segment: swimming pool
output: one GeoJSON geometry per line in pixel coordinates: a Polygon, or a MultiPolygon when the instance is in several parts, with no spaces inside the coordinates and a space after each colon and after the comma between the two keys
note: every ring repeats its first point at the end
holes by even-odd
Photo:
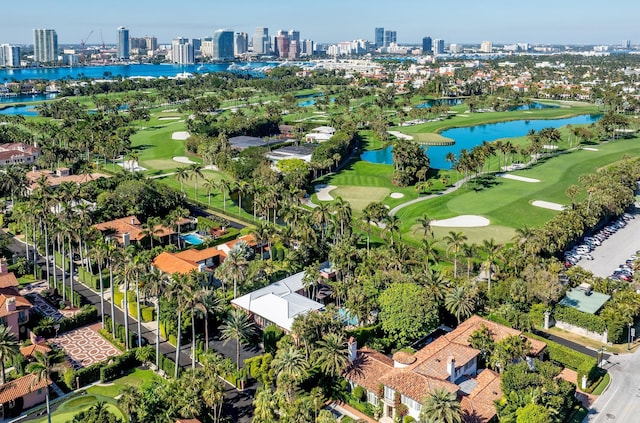
{"type": "Polygon", "coordinates": [[[204,240],[201,236],[194,232],[195,233],[190,233],[181,236],[181,239],[188,243],[192,245],[198,245],[203,244],[204,240]]]}

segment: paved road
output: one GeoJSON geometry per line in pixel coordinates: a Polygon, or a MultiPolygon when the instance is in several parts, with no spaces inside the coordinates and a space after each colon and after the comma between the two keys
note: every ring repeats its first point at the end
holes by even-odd
{"type": "MultiPolygon", "coordinates": [[[[540,331],[536,331],[536,334],[550,340],[584,354],[593,357],[597,359],[597,350],[595,350],[573,342],[558,336],[546,332],[540,331]]],[[[603,359],[607,360],[611,357],[608,353],[603,354],[603,359]]]]}
{"type": "Polygon", "coordinates": [[[640,234],[640,214],[637,209],[633,216],[637,216],[628,222],[627,226],[619,230],[594,249],[591,253],[595,260],[581,260],[578,265],[587,270],[591,271],[595,275],[601,277],[606,277],[612,274],[618,265],[622,264],[633,254],[640,249],[640,237],[637,236],[640,234]]]}
{"type": "Polygon", "coordinates": [[[610,358],[608,363],[603,366],[611,373],[611,383],[609,387],[596,401],[592,407],[589,414],[584,418],[583,423],[619,423],[636,422],[640,421],[640,374],[637,370],[640,366],[640,354],[637,350],[634,354],[617,355],[610,358]]]}

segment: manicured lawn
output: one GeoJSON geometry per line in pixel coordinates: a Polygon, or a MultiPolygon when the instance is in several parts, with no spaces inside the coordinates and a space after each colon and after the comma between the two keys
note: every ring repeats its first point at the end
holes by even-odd
{"type": "MultiPolygon", "coordinates": [[[[454,193],[412,205],[401,210],[396,214],[403,222],[403,232],[409,237],[413,236],[410,232],[415,220],[426,212],[432,218],[441,219],[468,214],[481,215],[491,220],[491,225],[483,229],[453,228],[467,233],[484,232],[498,240],[504,240],[513,235],[513,229],[526,225],[530,227],[540,226],[558,212],[537,207],[530,204],[535,200],[542,200],[567,205],[571,202],[566,195],[567,187],[574,184],[579,185],[578,179],[580,175],[592,173],[602,167],[622,159],[624,155],[636,156],[640,154],[640,145],[637,138],[624,140],[618,140],[595,146],[599,151],[581,150],[543,160],[531,169],[513,172],[516,175],[540,180],[539,184],[506,179],[492,176],[483,178],[484,184],[472,182],[454,193]],[[502,233],[499,227],[505,227],[509,233],[502,233]]],[[[585,198],[583,192],[578,200],[585,198]]]]}
{"type": "MultiPolygon", "coordinates": [[[[72,421],[74,416],[79,413],[88,409],[99,401],[104,401],[108,410],[123,421],[127,421],[127,420],[123,412],[118,408],[116,399],[106,396],[88,394],[90,395],[77,396],[62,403],[52,414],[51,419],[52,423],[66,423],[72,421]]],[[[48,421],[46,416],[37,420],[31,420],[35,423],[44,423],[48,421]]]]}
{"type": "Polygon", "coordinates": [[[607,372],[603,377],[599,384],[598,385],[593,391],[593,395],[601,395],[608,386],[610,382],[610,374],[607,372]]]}
{"type": "Polygon", "coordinates": [[[99,395],[114,398],[121,394],[122,389],[126,386],[132,386],[136,388],[150,386],[153,381],[161,379],[151,370],[136,369],[135,371],[125,376],[114,381],[113,383],[102,386],[98,385],[88,388],[87,392],[92,395],[99,395]]]}

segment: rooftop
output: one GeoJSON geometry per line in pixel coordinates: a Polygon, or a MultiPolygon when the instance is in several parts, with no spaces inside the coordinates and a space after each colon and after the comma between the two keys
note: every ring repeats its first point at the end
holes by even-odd
{"type": "Polygon", "coordinates": [[[279,139],[270,140],[257,137],[246,136],[241,136],[232,137],[228,140],[231,146],[236,149],[243,150],[247,148],[254,147],[261,147],[278,144],[284,141],[279,139]]]}
{"type": "Polygon", "coordinates": [[[36,390],[43,388],[52,382],[43,378],[40,382],[36,382],[37,376],[33,374],[30,374],[6,383],[0,386],[0,404],[5,404],[11,401],[24,396],[25,395],[36,390]]]}
{"type": "Polygon", "coordinates": [[[566,296],[561,300],[559,304],[569,307],[571,307],[583,312],[591,314],[597,313],[612,296],[592,291],[589,296],[582,290],[573,288],[568,290],[566,296]]]}

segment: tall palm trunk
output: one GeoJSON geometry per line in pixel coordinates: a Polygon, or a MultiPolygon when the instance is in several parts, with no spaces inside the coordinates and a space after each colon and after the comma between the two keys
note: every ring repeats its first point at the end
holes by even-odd
{"type": "Polygon", "coordinates": [[[26,260],[29,261],[30,256],[29,252],[28,237],[29,232],[28,231],[28,224],[25,218],[25,240],[24,238],[25,246],[26,260]]]}
{"type": "Polygon", "coordinates": [[[69,245],[69,250],[70,272],[70,294],[71,308],[75,308],[74,299],[74,268],[73,251],[71,243],[71,238],[70,236],[68,241],[69,245]]]}
{"type": "Polygon", "coordinates": [[[196,341],[195,320],[195,316],[194,309],[192,309],[191,314],[192,337],[192,369],[195,369],[196,353],[196,341]]]}
{"type": "Polygon", "coordinates": [[[156,299],[156,355],[156,368],[159,369],[160,367],[159,361],[160,353],[160,303],[159,305],[160,299],[160,294],[156,299]]]}
{"type": "Polygon", "coordinates": [[[45,251],[46,271],[47,281],[47,285],[50,290],[51,286],[50,264],[49,246],[48,229],[48,227],[45,222],[44,227],[44,233],[45,251]]]}
{"type": "Polygon", "coordinates": [[[138,342],[136,346],[141,347],[142,330],[141,327],[141,317],[140,296],[139,284],[138,275],[136,278],[136,291],[137,313],[137,322],[138,338],[138,342]]]}
{"type": "Polygon", "coordinates": [[[180,364],[179,363],[180,359],[181,337],[181,324],[182,312],[179,308],[178,315],[178,321],[176,347],[175,365],[174,374],[174,378],[177,379],[178,377],[178,373],[180,364]]]}
{"type": "Polygon", "coordinates": [[[49,387],[48,382],[45,388],[45,395],[46,405],[47,419],[48,423],[51,423],[51,415],[50,404],[49,391],[49,387]]]}
{"type": "Polygon", "coordinates": [[[110,270],[109,268],[110,276],[110,285],[111,305],[111,309],[112,329],[112,336],[116,339],[116,333],[115,310],[114,287],[113,268],[113,264],[111,258],[109,261],[110,270]]]}
{"type": "Polygon", "coordinates": [[[124,289],[123,306],[125,334],[125,349],[127,352],[130,348],[129,337],[129,323],[128,300],[128,280],[125,276],[124,281],[124,289]]]}
{"type": "Polygon", "coordinates": [[[101,315],[101,326],[103,330],[105,327],[104,303],[104,289],[103,280],[102,269],[100,265],[102,263],[98,263],[99,278],[100,288],[100,293],[101,315]]]}
{"type": "Polygon", "coordinates": [[[35,222],[33,226],[32,224],[32,237],[34,248],[33,254],[34,258],[34,279],[36,280],[38,279],[37,274],[38,255],[37,248],[37,241],[36,232],[37,228],[35,224],[35,222]]]}
{"type": "Polygon", "coordinates": [[[62,295],[63,301],[66,301],[66,265],[65,261],[66,257],[65,244],[63,241],[61,245],[62,260],[61,264],[62,270],[62,295]]]}

